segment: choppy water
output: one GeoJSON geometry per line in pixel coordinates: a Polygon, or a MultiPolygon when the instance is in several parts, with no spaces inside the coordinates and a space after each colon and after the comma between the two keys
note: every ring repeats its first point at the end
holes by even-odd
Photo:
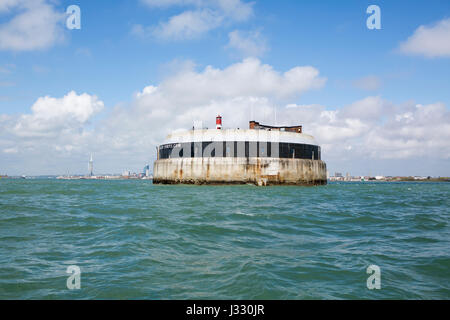
{"type": "Polygon", "coordinates": [[[318,187],[186,186],[155,186],[149,181],[67,181],[45,180],[4,180],[0,181],[0,299],[83,299],[90,298],[137,299],[211,299],[284,299],[375,298],[379,299],[450,298],[450,247],[449,243],[450,183],[336,183],[318,187]],[[366,268],[373,263],[381,268],[381,290],[368,290],[366,268]],[[68,290],[66,267],[77,264],[81,269],[81,290],[68,290]]]}

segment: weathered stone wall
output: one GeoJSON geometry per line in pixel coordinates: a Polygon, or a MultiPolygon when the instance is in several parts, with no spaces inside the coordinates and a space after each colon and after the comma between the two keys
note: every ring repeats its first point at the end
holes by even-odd
{"type": "Polygon", "coordinates": [[[157,160],[154,164],[153,177],[153,183],[174,184],[178,183],[193,184],[239,184],[252,183],[258,185],[274,185],[281,184],[304,185],[318,185],[327,183],[326,174],[326,163],[320,160],[292,159],[264,158],[202,158],[185,158],[157,160]]]}

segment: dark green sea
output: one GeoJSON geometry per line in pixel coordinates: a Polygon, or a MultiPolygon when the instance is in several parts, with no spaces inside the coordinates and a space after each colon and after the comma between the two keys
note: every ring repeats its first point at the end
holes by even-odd
{"type": "Polygon", "coordinates": [[[153,185],[151,181],[27,180],[0,179],[0,299],[417,299],[450,299],[450,183],[415,182],[395,183],[334,183],[318,187],[192,186],[169,186],[153,185]],[[74,264],[81,268],[81,290],[68,290],[66,268],[74,264]],[[366,285],[368,265],[379,265],[381,272],[381,289],[369,290],[366,285]]]}

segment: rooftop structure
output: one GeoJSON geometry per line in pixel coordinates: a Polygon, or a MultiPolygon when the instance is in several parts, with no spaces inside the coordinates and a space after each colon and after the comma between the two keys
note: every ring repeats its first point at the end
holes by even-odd
{"type": "Polygon", "coordinates": [[[272,126],[260,124],[259,122],[255,121],[249,121],[249,129],[265,130],[272,131],[284,131],[291,132],[302,133],[302,127],[301,125],[295,126],[272,126]]]}

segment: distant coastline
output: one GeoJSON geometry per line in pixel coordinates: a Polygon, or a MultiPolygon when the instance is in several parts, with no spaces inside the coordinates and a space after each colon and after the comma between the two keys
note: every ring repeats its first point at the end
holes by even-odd
{"type": "Polygon", "coordinates": [[[329,181],[348,182],[374,182],[372,181],[379,182],[450,182],[450,177],[431,177],[405,176],[370,177],[340,177],[332,176],[334,177],[329,177],[329,181]]]}
{"type": "Polygon", "coordinates": [[[88,176],[60,176],[56,177],[56,179],[61,180],[150,180],[154,178],[150,175],[149,176],[138,174],[139,175],[134,174],[132,175],[110,175],[88,176]]]}
{"type": "MultiPolygon", "coordinates": [[[[16,176],[0,175],[0,180],[11,179],[11,180],[26,179],[45,179],[68,180],[153,180],[153,176],[150,174],[149,176],[141,175],[132,175],[128,176],[118,175],[110,175],[88,176],[77,175],[69,176],[48,175],[30,176],[16,176]]],[[[350,178],[333,176],[328,178],[328,181],[333,182],[450,182],[450,177],[428,177],[406,176],[391,176],[379,178],[380,177],[352,177],[350,178]]]]}
{"type": "Polygon", "coordinates": [[[415,179],[415,177],[396,177],[385,181],[394,181],[392,182],[399,181],[408,181],[429,182],[450,182],[450,177],[432,177],[425,179],[415,179]]]}
{"type": "Polygon", "coordinates": [[[128,176],[120,175],[105,175],[93,176],[71,175],[62,176],[52,175],[26,176],[25,175],[19,176],[14,176],[0,175],[0,179],[9,179],[13,180],[26,179],[45,179],[68,180],[151,180],[153,179],[152,175],[147,176],[145,175],[132,175],[128,176]]]}

